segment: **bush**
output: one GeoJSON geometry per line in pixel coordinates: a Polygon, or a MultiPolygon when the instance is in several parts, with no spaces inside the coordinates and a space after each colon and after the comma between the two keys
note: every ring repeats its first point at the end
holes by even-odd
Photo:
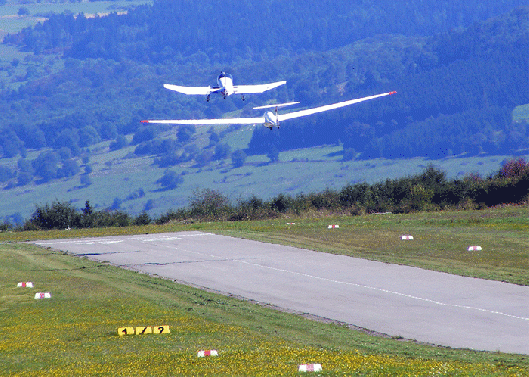
{"type": "Polygon", "coordinates": [[[151,220],[149,216],[146,212],[142,212],[134,221],[134,225],[138,226],[150,224],[151,220]]]}
{"type": "Polygon", "coordinates": [[[50,207],[47,203],[45,206],[38,207],[30,219],[24,224],[24,229],[63,229],[80,226],[80,214],[76,212],[69,202],[54,202],[50,207]]]}
{"type": "Polygon", "coordinates": [[[496,178],[521,178],[529,176],[529,164],[524,158],[520,158],[517,160],[513,158],[513,159],[508,160],[503,163],[502,167],[496,176],[496,178]]]}
{"type": "Polygon", "coordinates": [[[219,192],[211,189],[204,189],[203,191],[194,191],[194,196],[191,200],[191,205],[190,212],[191,216],[209,220],[217,220],[226,219],[231,209],[228,198],[224,196],[219,192]]]}

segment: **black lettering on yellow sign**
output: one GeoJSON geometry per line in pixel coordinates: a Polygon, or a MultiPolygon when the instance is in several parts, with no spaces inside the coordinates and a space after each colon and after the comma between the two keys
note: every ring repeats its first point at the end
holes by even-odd
{"type": "Polygon", "coordinates": [[[146,327],[136,327],[136,335],[147,334],[151,334],[152,332],[152,327],[148,326],[146,327]]]}
{"type": "Polygon", "coordinates": [[[156,329],[156,333],[163,334],[171,333],[170,332],[170,327],[168,326],[157,326],[156,329]]]}
{"type": "Polygon", "coordinates": [[[134,328],[132,327],[122,327],[118,328],[118,334],[119,336],[130,335],[134,334],[134,328]]]}
{"type": "Polygon", "coordinates": [[[118,336],[132,335],[137,334],[135,335],[150,334],[154,333],[159,334],[166,334],[170,333],[170,326],[153,326],[155,327],[147,326],[141,327],[122,327],[118,328],[118,336]]]}

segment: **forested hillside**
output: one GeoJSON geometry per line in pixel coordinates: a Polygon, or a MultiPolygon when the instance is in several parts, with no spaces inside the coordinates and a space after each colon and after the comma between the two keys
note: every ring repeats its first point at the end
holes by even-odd
{"type": "Polygon", "coordinates": [[[304,108],[397,89],[397,95],[289,123],[279,130],[255,129],[244,155],[273,155],[279,151],[323,145],[343,145],[343,159],[396,158],[420,156],[434,158],[465,154],[509,154],[528,148],[529,126],[526,120],[512,121],[513,108],[529,103],[529,0],[408,1],[368,0],[353,3],[348,0],[320,1],[156,0],[153,5],[140,6],[126,14],[92,18],[71,14],[51,15],[46,22],[7,36],[3,42],[29,52],[24,60],[1,61],[0,92],[0,157],[17,159],[16,166],[0,166],[0,181],[7,189],[83,174],[89,184],[91,145],[111,140],[110,151],[135,145],[135,156],[156,155],[158,166],[170,167],[195,161],[200,167],[232,155],[221,136],[212,132],[210,144],[197,148],[193,127],[177,129],[174,139],[158,137],[166,128],[140,125],[141,118],[219,117],[229,112],[253,116],[252,107],[270,101],[299,101],[304,108]],[[287,79],[287,86],[242,101],[238,98],[218,99],[206,103],[205,98],[192,98],[164,90],[161,84],[212,85],[220,69],[234,74],[235,83],[259,83],[287,79]]]}
{"type": "Polygon", "coordinates": [[[141,6],[124,17],[115,14],[105,18],[87,19],[81,16],[74,20],[72,15],[55,16],[41,26],[11,37],[6,41],[16,41],[37,52],[58,48],[67,50],[66,56],[83,59],[90,58],[110,58],[116,60],[130,59],[138,61],[154,63],[167,60],[182,63],[191,55],[206,54],[212,64],[231,64],[247,59],[258,61],[305,51],[323,51],[344,46],[360,39],[379,34],[430,35],[454,29],[467,27],[476,21],[482,21],[501,14],[515,7],[529,4],[523,0],[470,0],[459,2],[453,0],[396,2],[391,0],[364,0],[356,3],[346,0],[309,0],[299,1],[263,0],[259,1],[245,0],[156,0],[153,6],[141,6]]]}

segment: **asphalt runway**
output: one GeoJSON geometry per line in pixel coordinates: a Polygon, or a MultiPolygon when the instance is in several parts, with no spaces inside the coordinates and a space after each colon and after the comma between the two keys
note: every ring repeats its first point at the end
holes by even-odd
{"type": "Polygon", "coordinates": [[[341,256],[199,232],[171,233],[77,239],[34,241],[33,243],[99,261],[107,261],[119,266],[175,280],[184,283],[238,296],[290,310],[342,322],[393,336],[457,348],[529,354],[529,287],[473,278],[462,277],[410,267],[341,256]]]}

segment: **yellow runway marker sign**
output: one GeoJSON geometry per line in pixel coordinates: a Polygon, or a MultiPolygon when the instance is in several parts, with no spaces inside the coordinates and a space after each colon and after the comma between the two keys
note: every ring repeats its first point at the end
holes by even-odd
{"type": "Polygon", "coordinates": [[[120,327],[117,331],[119,336],[131,335],[154,334],[170,334],[170,326],[143,326],[141,327],[120,327]]]}
{"type": "Polygon", "coordinates": [[[168,326],[154,326],[153,331],[154,333],[159,334],[166,334],[170,333],[170,327],[168,326]]]}
{"type": "Polygon", "coordinates": [[[120,336],[128,335],[132,335],[135,333],[134,328],[135,327],[121,327],[117,329],[119,337],[120,336]]]}
{"type": "Polygon", "coordinates": [[[148,326],[146,327],[136,327],[136,335],[148,334],[152,334],[152,327],[148,326]]]}

